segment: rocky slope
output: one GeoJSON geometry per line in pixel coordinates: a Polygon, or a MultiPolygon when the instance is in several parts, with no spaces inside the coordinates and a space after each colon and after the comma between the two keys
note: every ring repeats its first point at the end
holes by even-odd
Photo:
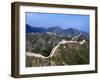
{"type": "Polygon", "coordinates": [[[52,57],[44,58],[37,57],[33,56],[26,56],[26,66],[29,67],[39,66],[37,67],[42,66],[54,66],[69,65],[77,65],[82,64],[80,65],[85,64],[89,64],[89,43],[88,42],[84,43],[83,45],[81,45],[77,43],[71,43],[61,44],[56,50],[52,57]]]}

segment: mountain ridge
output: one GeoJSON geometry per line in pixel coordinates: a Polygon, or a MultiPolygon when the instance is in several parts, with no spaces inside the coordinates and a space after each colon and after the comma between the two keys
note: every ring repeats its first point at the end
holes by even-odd
{"type": "Polygon", "coordinates": [[[84,34],[82,35],[87,39],[89,39],[89,33],[85,32],[79,30],[74,28],[70,28],[64,29],[59,26],[49,27],[51,28],[38,27],[33,27],[28,24],[26,24],[26,33],[48,33],[46,32],[56,33],[57,35],[68,36],[68,37],[72,37],[76,36],[80,34],[84,34]]]}

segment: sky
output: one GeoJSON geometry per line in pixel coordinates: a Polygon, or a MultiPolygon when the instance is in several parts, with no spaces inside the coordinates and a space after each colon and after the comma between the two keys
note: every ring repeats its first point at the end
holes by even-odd
{"type": "Polygon", "coordinates": [[[82,15],[76,14],[78,15],[74,14],[57,14],[51,13],[53,14],[49,13],[38,13],[30,12],[26,12],[26,24],[28,24],[34,27],[45,27],[46,28],[58,26],[64,29],[71,28],[75,28],[81,31],[83,31],[89,33],[89,29],[90,23],[89,25],[90,21],[90,16],[88,15],[82,15]]]}

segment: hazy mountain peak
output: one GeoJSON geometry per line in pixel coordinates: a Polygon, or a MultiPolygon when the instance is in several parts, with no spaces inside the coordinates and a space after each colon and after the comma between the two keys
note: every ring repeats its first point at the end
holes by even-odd
{"type": "Polygon", "coordinates": [[[68,37],[72,37],[76,36],[80,34],[84,34],[82,35],[87,39],[89,39],[89,34],[85,32],[83,32],[79,30],[74,28],[70,28],[64,29],[59,26],[49,27],[50,28],[40,27],[34,27],[27,24],[26,25],[26,32],[29,33],[38,33],[36,32],[41,33],[48,33],[46,32],[55,33],[57,35],[67,36],[68,37]]]}

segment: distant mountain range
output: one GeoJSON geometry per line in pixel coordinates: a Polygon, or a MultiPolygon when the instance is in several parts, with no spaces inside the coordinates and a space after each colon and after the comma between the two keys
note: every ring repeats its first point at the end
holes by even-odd
{"type": "Polygon", "coordinates": [[[71,37],[73,37],[78,35],[81,34],[85,37],[84,38],[89,40],[89,34],[85,32],[78,30],[74,28],[63,29],[60,27],[59,26],[47,28],[41,27],[35,27],[31,26],[28,24],[26,24],[26,33],[49,33],[47,32],[51,33],[55,33],[57,35],[71,37]]]}

